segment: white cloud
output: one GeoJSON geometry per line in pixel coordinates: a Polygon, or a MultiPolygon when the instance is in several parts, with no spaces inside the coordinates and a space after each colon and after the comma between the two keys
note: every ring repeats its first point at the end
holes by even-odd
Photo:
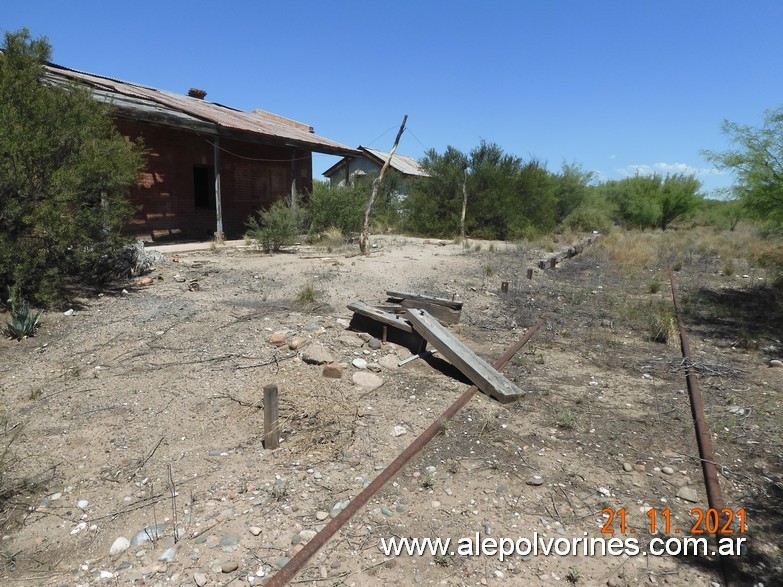
{"type": "Polygon", "coordinates": [[[656,173],[665,174],[680,174],[697,176],[720,175],[724,175],[726,173],[715,167],[694,167],[684,163],[670,163],[660,162],[652,165],[646,164],[634,164],[621,168],[615,169],[618,173],[624,176],[647,175],[652,175],[656,173]]]}

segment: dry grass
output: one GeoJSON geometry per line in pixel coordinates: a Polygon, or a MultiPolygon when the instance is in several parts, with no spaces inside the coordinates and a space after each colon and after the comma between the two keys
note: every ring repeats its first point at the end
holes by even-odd
{"type": "Polygon", "coordinates": [[[339,228],[332,227],[318,234],[312,235],[312,242],[324,247],[328,253],[331,253],[337,249],[343,247],[346,243],[345,238],[342,232],[339,228]]]}
{"type": "Polygon", "coordinates": [[[687,229],[662,231],[658,230],[641,232],[635,231],[615,231],[599,240],[593,254],[605,262],[621,266],[627,271],[674,268],[717,263],[718,268],[728,266],[739,268],[750,266],[773,268],[783,259],[783,242],[779,239],[763,239],[757,229],[749,225],[742,225],[734,231],[719,230],[711,227],[696,227],[687,229]]]}

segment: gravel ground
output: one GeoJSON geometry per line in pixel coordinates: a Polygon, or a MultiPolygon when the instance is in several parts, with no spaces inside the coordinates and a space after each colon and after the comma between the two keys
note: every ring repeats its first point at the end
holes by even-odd
{"type": "MultiPolygon", "coordinates": [[[[636,304],[667,303],[668,289],[652,294],[634,277],[603,261],[599,245],[528,282],[524,274],[547,250],[488,242],[468,250],[449,242],[385,236],[368,257],[304,246],[270,257],[239,245],[194,251],[168,250],[146,286],[134,281],[80,298],[70,307],[47,313],[38,335],[22,342],[0,341],[0,391],[3,401],[3,495],[2,582],[17,585],[258,585],[280,568],[469,386],[467,382],[439,356],[396,367],[412,350],[398,339],[379,346],[350,325],[349,302],[384,303],[386,290],[404,290],[465,300],[462,319],[452,332],[491,363],[546,311],[559,307],[558,313],[513,360],[505,372],[527,395],[505,406],[479,394],[302,569],[295,582],[317,585],[436,584],[723,585],[716,557],[590,556],[535,556],[383,555],[378,542],[393,537],[448,537],[584,539],[620,536],[620,509],[625,514],[626,534],[646,550],[652,538],[690,534],[693,508],[707,508],[678,346],[651,341],[625,309],[636,304]],[[270,383],[280,388],[281,445],[276,451],[263,448],[263,387],[270,383]],[[325,377],[323,365],[309,363],[317,349],[330,355],[341,378],[325,377]],[[356,373],[370,373],[380,381],[356,383],[356,373]],[[649,509],[658,515],[658,533],[651,533],[649,509]],[[666,514],[672,521],[667,536],[659,527],[666,514]],[[361,358],[370,368],[353,366],[361,358]]],[[[727,506],[746,509],[748,548],[739,559],[744,584],[781,582],[780,453],[780,370],[768,368],[769,352],[744,350],[707,326],[692,333],[727,506]]],[[[684,292],[723,291],[711,269],[684,267],[681,279],[684,292]]]]}

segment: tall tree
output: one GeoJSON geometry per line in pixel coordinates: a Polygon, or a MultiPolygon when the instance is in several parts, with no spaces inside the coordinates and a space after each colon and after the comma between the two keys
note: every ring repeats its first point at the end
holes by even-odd
{"type": "Polygon", "coordinates": [[[4,49],[0,54],[0,288],[14,287],[18,294],[42,301],[58,296],[71,275],[95,269],[97,260],[121,242],[120,229],[130,218],[132,210],[127,198],[127,188],[135,182],[142,167],[143,157],[139,147],[123,138],[113,126],[108,107],[93,100],[88,90],[74,85],[63,87],[47,81],[43,64],[51,58],[52,50],[45,36],[34,40],[26,28],[18,32],[5,32],[4,49]]]}
{"type": "Polygon", "coordinates": [[[736,175],[735,194],[745,207],[753,216],[778,228],[783,227],[783,105],[774,110],[769,110],[764,113],[762,125],[758,127],[742,125],[726,120],[722,126],[723,132],[729,139],[734,148],[722,152],[704,151],[707,158],[721,168],[733,170],[736,175]]]}

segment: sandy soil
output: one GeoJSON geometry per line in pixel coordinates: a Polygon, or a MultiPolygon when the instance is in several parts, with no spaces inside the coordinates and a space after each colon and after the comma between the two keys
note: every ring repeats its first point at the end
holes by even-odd
{"type": "MultiPolygon", "coordinates": [[[[392,342],[374,350],[348,324],[347,302],[383,303],[387,289],[464,299],[461,323],[452,329],[470,347],[492,362],[549,309],[559,312],[512,361],[504,373],[528,394],[520,401],[504,405],[479,394],[365,507],[297,575],[296,582],[315,585],[723,585],[715,556],[383,556],[378,541],[393,537],[606,538],[602,526],[620,535],[619,518],[607,523],[607,511],[625,510],[627,537],[636,538],[642,551],[661,531],[662,512],[671,511],[670,537],[690,534],[693,508],[708,508],[677,342],[653,342],[624,311],[625,306],[670,298],[665,274],[660,292],[604,261],[599,245],[528,282],[524,271],[547,251],[496,242],[466,253],[460,245],[395,236],[377,237],[370,257],[307,247],[272,256],[234,247],[170,254],[150,275],[154,282],[144,287],[131,282],[77,300],[73,313],[47,312],[38,335],[22,342],[0,341],[0,393],[2,394],[3,536],[1,570],[4,585],[261,585],[469,386],[438,356],[396,367],[411,349],[392,342]],[[273,382],[280,390],[280,414],[285,424],[278,450],[263,450],[262,387],[273,382]],[[303,355],[320,343],[344,369],[340,380],[323,376],[323,366],[305,363],[303,355]],[[353,384],[356,357],[372,364],[384,384],[372,390],[353,384]],[[658,534],[650,533],[649,508],[658,514],[658,534]],[[297,302],[297,296],[310,285],[315,300],[297,302]],[[273,334],[304,346],[271,344],[273,334]],[[501,293],[501,281],[510,282],[509,293],[501,293]]],[[[728,508],[745,508],[747,549],[739,559],[741,584],[781,584],[780,370],[766,366],[776,348],[772,329],[761,334],[756,351],[742,348],[704,320],[691,333],[728,508]]],[[[682,268],[680,289],[693,297],[745,285],[738,274],[727,286],[709,264],[682,268]]]]}

